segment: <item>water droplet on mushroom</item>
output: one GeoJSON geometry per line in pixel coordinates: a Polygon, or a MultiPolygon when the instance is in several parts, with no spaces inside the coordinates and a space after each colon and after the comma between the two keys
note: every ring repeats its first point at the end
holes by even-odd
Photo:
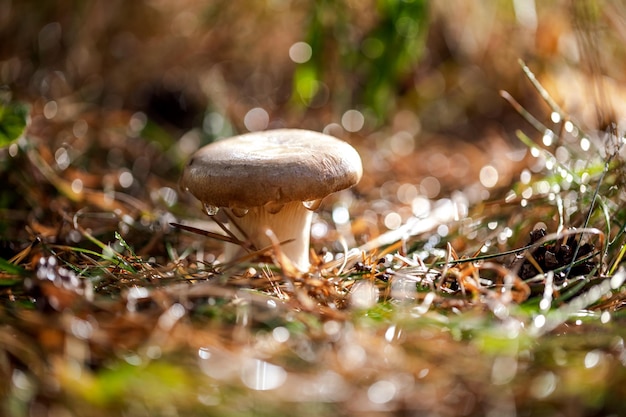
{"type": "Polygon", "coordinates": [[[218,213],[219,209],[217,206],[214,206],[208,203],[203,203],[203,207],[205,212],[208,216],[214,216],[218,213]]]}
{"type": "Polygon", "coordinates": [[[275,214],[281,211],[281,210],[284,206],[284,204],[282,203],[269,203],[265,205],[265,207],[266,211],[272,214],[275,214]]]}
{"type": "Polygon", "coordinates": [[[235,207],[231,208],[232,213],[237,217],[242,217],[246,215],[249,211],[249,209],[247,208],[242,208],[235,207]]]}
{"type": "Polygon", "coordinates": [[[322,202],[322,199],[314,199],[316,200],[312,200],[303,202],[304,207],[312,211],[313,211],[317,210],[320,206],[322,202]]]}

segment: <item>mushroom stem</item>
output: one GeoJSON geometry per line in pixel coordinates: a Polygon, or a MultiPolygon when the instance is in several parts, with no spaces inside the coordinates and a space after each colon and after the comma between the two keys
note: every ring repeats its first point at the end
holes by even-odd
{"type": "MultiPolygon", "coordinates": [[[[245,215],[240,217],[230,216],[236,220],[238,228],[247,236],[241,236],[237,228],[231,225],[230,230],[242,240],[249,240],[258,250],[272,245],[271,241],[265,232],[266,228],[272,230],[279,242],[290,241],[280,246],[283,252],[294,264],[300,271],[308,271],[310,266],[309,255],[309,249],[310,229],[312,217],[312,212],[299,201],[285,203],[283,208],[276,213],[271,213],[263,206],[251,207],[245,215]]],[[[226,262],[233,260],[245,254],[245,250],[240,246],[227,243],[224,254],[226,262]]]]}

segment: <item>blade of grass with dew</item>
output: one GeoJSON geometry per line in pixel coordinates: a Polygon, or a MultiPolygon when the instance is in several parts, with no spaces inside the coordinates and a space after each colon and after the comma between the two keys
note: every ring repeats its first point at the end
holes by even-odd
{"type": "MultiPolygon", "coordinates": [[[[600,197],[598,201],[598,204],[601,211],[602,216],[604,220],[606,229],[606,236],[610,238],[611,230],[611,217],[609,212],[609,208],[604,198],[600,197]]],[[[602,257],[601,262],[603,261],[607,254],[610,244],[610,239],[606,238],[604,246],[601,254],[602,257]]]]}
{"type": "Polygon", "coordinates": [[[551,130],[542,123],[537,119],[529,112],[509,93],[507,91],[501,90],[499,95],[502,97],[528,122],[538,131],[542,133],[551,130]]]}
{"type": "MultiPolygon", "coordinates": [[[[579,266],[583,264],[588,261],[590,261],[595,257],[601,254],[601,251],[595,251],[583,257],[575,259],[573,263],[557,268],[556,267],[553,271],[557,273],[566,271],[570,266],[573,267],[579,266]]],[[[599,262],[594,269],[597,269],[597,267],[602,264],[599,262]]]]}
{"type": "Polygon", "coordinates": [[[626,270],[622,268],[613,276],[604,280],[600,283],[591,288],[586,292],[574,298],[568,303],[557,309],[535,317],[529,328],[530,335],[540,336],[553,330],[560,325],[564,323],[571,317],[580,311],[590,306],[605,296],[620,288],[626,279],[626,270]]]}
{"type": "Polygon", "coordinates": [[[502,257],[510,255],[515,255],[520,253],[533,247],[535,245],[531,244],[520,248],[513,249],[496,253],[482,255],[471,257],[459,259],[455,259],[442,261],[438,261],[434,262],[433,266],[442,266],[445,264],[450,264],[450,265],[467,263],[474,262],[478,262],[491,259],[502,257]]]}
{"type": "Polygon", "coordinates": [[[525,63],[521,58],[518,62],[526,76],[540,95],[541,97],[551,109],[554,112],[558,113],[561,119],[562,120],[566,119],[567,114],[561,108],[552,98],[548,92],[543,86],[537,79],[535,75],[525,63]]]}
{"type": "Polygon", "coordinates": [[[136,257],[136,255],[133,250],[123,238],[118,231],[115,231],[114,235],[115,237],[126,250],[134,257],[136,257]]]}
{"type": "Polygon", "coordinates": [[[566,302],[572,299],[581,293],[582,290],[591,282],[591,278],[588,276],[580,276],[572,278],[567,281],[567,287],[563,287],[563,285],[559,288],[560,293],[554,300],[554,304],[558,305],[566,302]]]}
{"type": "Polygon", "coordinates": [[[625,253],[626,253],[626,244],[622,244],[622,246],[618,254],[618,255],[611,266],[609,270],[609,275],[613,275],[618,266],[623,258],[625,253]]]}
{"type": "Polygon", "coordinates": [[[144,261],[140,258],[142,257],[137,256],[134,250],[125,240],[118,231],[115,231],[115,235],[114,233],[115,238],[119,241],[123,248],[130,254],[134,261],[141,265],[144,265],[144,261]]]}
{"type": "MultiPolygon", "coordinates": [[[[56,245],[55,247],[72,252],[81,253],[86,255],[90,255],[96,258],[110,263],[117,267],[121,268],[127,272],[132,273],[137,273],[138,271],[123,258],[122,255],[113,250],[110,246],[102,244],[102,252],[98,252],[90,249],[71,246],[62,246],[56,245]],[[112,253],[109,256],[106,252],[112,253]]],[[[71,266],[71,263],[66,263],[66,265],[71,266]]]]}
{"type": "Polygon", "coordinates": [[[529,149],[533,149],[540,154],[547,160],[553,161],[555,165],[564,170],[567,174],[571,175],[574,184],[579,185],[581,184],[581,179],[579,175],[564,165],[559,162],[557,158],[548,151],[540,147],[529,137],[525,133],[520,130],[516,130],[516,135],[521,142],[526,145],[529,149]]]}
{"type": "Polygon", "coordinates": [[[113,249],[110,245],[106,245],[100,255],[100,257],[104,260],[111,262],[117,266],[128,272],[132,274],[136,274],[138,272],[136,268],[131,265],[122,255],[113,249]]]}
{"type": "MultiPolygon", "coordinates": [[[[604,171],[602,173],[597,185],[595,189],[592,197],[590,206],[583,224],[583,228],[587,227],[589,223],[594,209],[595,203],[598,197],[600,187],[608,170],[609,162],[611,160],[611,156],[606,162],[604,171]]],[[[581,244],[576,246],[572,259],[571,265],[566,271],[565,279],[567,279],[573,267],[573,264],[576,259],[580,249],[581,244]]],[[[603,244],[604,247],[604,241],[603,244]]]]}
{"type": "MultiPolygon", "coordinates": [[[[538,241],[520,248],[510,250],[501,252],[460,259],[446,260],[438,260],[433,263],[433,266],[442,266],[445,264],[459,264],[473,262],[477,262],[496,258],[511,255],[516,255],[527,250],[531,250],[543,245],[548,242],[553,241],[568,235],[577,234],[592,234],[600,236],[604,242],[603,232],[594,228],[579,229],[575,229],[548,234],[538,241]]],[[[597,254],[597,253],[576,261],[579,262],[590,259],[597,254]]],[[[555,269],[555,273],[560,270],[555,269]]]]}
{"type": "Polygon", "coordinates": [[[102,250],[102,253],[98,255],[105,259],[114,262],[117,260],[117,266],[118,266],[130,273],[136,273],[137,271],[133,266],[124,259],[124,257],[108,245],[102,242],[81,226],[77,223],[76,219],[71,219],[73,223],[75,229],[79,231],[83,237],[84,237],[102,250]]]}
{"type": "MultiPolygon", "coordinates": [[[[534,74],[521,59],[519,62],[525,74],[543,99],[554,112],[558,113],[562,120],[566,116],[564,112],[552,98],[547,91],[536,78],[534,74]]],[[[592,197],[590,206],[582,228],[587,228],[594,210],[595,203],[598,197],[599,191],[609,167],[611,161],[615,155],[615,152],[605,160],[604,166],[592,197]]],[[[543,126],[531,115],[524,109],[507,93],[502,93],[503,97],[509,101],[518,112],[536,128],[543,129],[543,126]]],[[[517,135],[523,143],[540,152],[543,150],[537,146],[525,135],[518,131],[517,135]]],[[[607,228],[610,230],[610,216],[605,212],[607,228]]],[[[572,171],[561,165],[575,180],[577,177],[572,171]]],[[[575,250],[572,264],[576,259],[580,246],[578,245],[575,250]]],[[[566,279],[569,274],[573,265],[570,265],[566,272],[566,279]]],[[[579,135],[583,131],[576,125],[579,135]]],[[[603,248],[603,255],[607,248],[603,248]]],[[[543,149],[544,155],[548,152],[543,149]]],[[[558,161],[555,157],[553,160],[558,161]]]]}

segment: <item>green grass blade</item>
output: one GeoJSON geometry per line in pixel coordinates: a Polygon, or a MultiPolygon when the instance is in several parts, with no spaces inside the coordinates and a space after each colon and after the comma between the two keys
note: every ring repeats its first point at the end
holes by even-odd
{"type": "Polygon", "coordinates": [[[19,103],[12,102],[8,103],[0,103],[0,148],[6,147],[18,139],[23,133],[27,125],[29,109],[26,105],[19,103]]]}
{"type": "Polygon", "coordinates": [[[0,258],[0,270],[6,272],[10,274],[18,275],[20,276],[25,274],[25,269],[18,265],[16,265],[2,258],[0,258]]]}

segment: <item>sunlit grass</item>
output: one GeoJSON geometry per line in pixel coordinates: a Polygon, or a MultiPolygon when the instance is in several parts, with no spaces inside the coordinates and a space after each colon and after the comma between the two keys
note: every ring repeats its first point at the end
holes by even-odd
{"type": "MultiPolygon", "coordinates": [[[[239,50],[189,41],[191,58],[204,48],[223,57],[224,68],[196,68],[202,92],[212,100],[192,129],[181,134],[166,124],[179,122],[169,114],[118,110],[114,93],[98,107],[70,88],[71,77],[29,86],[36,93],[29,126],[22,106],[0,108],[0,127],[6,127],[7,108],[19,116],[0,137],[0,175],[8,182],[0,197],[0,386],[1,414],[16,416],[139,416],[498,415],[621,415],[626,387],[624,228],[623,132],[611,125],[605,134],[579,124],[525,63],[513,72],[525,95],[537,97],[542,105],[529,110],[519,103],[520,87],[500,95],[524,124],[506,146],[488,131],[475,132],[468,121],[476,115],[483,124],[485,113],[463,113],[462,108],[478,109],[513,125],[507,110],[496,114],[492,102],[463,95],[479,77],[476,62],[461,70],[447,61],[467,9],[453,8],[454,20],[437,22],[449,43],[422,52],[427,14],[423,2],[378,2],[379,9],[325,2],[311,15],[293,10],[293,21],[277,17],[281,2],[258,2],[249,11],[225,1],[180,12],[156,42],[164,48],[174,32],[183,39],[203,29],[219,33],[221,14],[230,15],[229,29],[249,26],[254,13],[275,8],[257,23],[269,30],[236,32],[240,40],[272,35],[275,25],[290,33],[307,18],[306,31],[284,39],[264,38],[256,46],[280,50],[276,43],[311,48],[309,60],[284,47],[285,69],[233,70],[228,62],[257,61],[259,52],[248,44],[239,50]],[[232,240],[187,196],[177,191],[176,180],[187,156],[206,141],[272,122],[314,126],[353,141],[365,160],[364,185],[327,199],[316,215],[309,272],[295,270],[277,243],[230,263],[221,263],[222,244],[232,240]],[[64,92],[67,96],[48,96],[50,85],[64,92]],[[417,65],[422,54],[433,68],[417,65]],[[409,35],[399,49],[387,48],[409,35]],[[164,117],[163,127],[151,118],[164,117]]],[[[480,36],[468,38],[461,61],[484,55],[480,36]]],[[[189,82],[195,77],[185,72],[190,61],[156,71],[189,82]]],[[[115,54],[147,39],[124,36],[117,38],[115,54]]],[[[165,1],[148,8],[163,19],[171,14],[165,1]]],[[[93,45],[76,47],[65,37],[63,45],[79,56],[93,45]]],[[[12,74],[12,64],[2,61],[2,78],[12,74]]],[[[118,74],[99,81],[124,84],[118,74]]],[[[95,40],[101,35],[88,32],[80,39],[95,40]]],[[[35,43],[43,49],[47,37],[40,35],[35,43]]],[[[54,22],[42,34],[55,34],[54,22]]],[[[193,96],[181,93],[178,104],[193,96]]]]}

